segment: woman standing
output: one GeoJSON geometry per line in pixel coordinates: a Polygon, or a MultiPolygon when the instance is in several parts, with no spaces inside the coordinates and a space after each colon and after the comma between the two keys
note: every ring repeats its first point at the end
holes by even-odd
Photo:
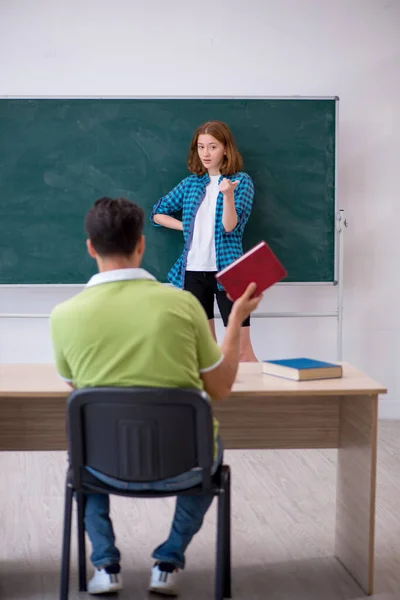
{"type": "MultiPolygon", "coordinates": [[[[214,301],[215,297],[225,326],[227,325],[232,304],[221,286],[216,282],[215,274],[226,267],[243,254],[242,241],[245,226],[251,213],[254,193],[254,185],[249,175],[241,171],[243,163],[242,158],[237,149],[231,132],[226,124],[219,121],[209,121],[198,128],[194,134],[189,150],[188,167],[192,174],[183,180],[154,206],[151,217],[153,224],[183,231],[185,245],[183,253],[168,274],[169,281],[176,286],[189,291],[196,296],[202,305],[208,317],[211,330],[215,338],[214,309],[214,301]],[[182,221],[171,216],[182,209],[182,221]]],[[[257,361],[251,344],[250,333],[250,319],[243,322],[241,332],[240,361],[257,361]]]]}

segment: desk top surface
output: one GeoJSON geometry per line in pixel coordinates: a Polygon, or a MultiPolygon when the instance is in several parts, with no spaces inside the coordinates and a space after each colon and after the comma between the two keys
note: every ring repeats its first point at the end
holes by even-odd
{"type": "MultiPolygon", "coordinates": [[[[349,364],[343,363],[343,378],[297,382],[263,374],[262,363],[240,363],[237,378],[230,397],[285,396],[323,396],[358,395],[363,394],[372,395],[383,394],[387,392],[386,388],[349,364]]],[[[0,397],[53,397],[65,398],[71,391],[69,387],[58,375],[53,364],[0,364],[0,397]]]]}

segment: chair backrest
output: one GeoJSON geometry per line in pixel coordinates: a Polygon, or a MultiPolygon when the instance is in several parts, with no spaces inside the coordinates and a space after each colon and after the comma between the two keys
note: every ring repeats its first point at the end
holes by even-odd
{"type": "Polygon", "coordinates": [[[82,481],[82,470],[86,465],[111,477],[130,482],[152,482],[174,477],[199,466],[203,471],[203,488],[209,488],[213,461],[213,423],[211,407],[207,394],[198,390],[173,388],[85,388],[73,392],[69,397],[67,414],[69,451],[75,489],[80,489],[82,481]]]}

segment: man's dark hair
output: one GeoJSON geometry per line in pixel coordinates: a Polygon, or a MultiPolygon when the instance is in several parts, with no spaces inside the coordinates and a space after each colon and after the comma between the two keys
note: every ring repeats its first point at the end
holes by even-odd
{"type": "Polygon", "coordinates": [[[119,255],[130,256],[135,248],[140,237],[142,235],[144,223],[144,214],[142,209],[137,205],[124,198],[110,199],[112,198],[104,197],[97,200],[85,218],[85,228],[88,236],[91,241],[96,252],[101,256],[115,256],[119,255]]]}

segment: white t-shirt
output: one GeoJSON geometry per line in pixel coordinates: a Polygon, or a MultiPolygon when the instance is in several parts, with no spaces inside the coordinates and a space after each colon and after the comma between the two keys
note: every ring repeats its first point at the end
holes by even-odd
{"type": "Polygon", "coordinates": [[[194,225],[193,235],[190,248],[187,259],[186,270],[191,271],[217,271],[215,244],[215,218],[217,198],[219,193],[219,175],[214,176],[210,176],[210,182],[207,186],[205,196],[197,212],[194,225]]]}

